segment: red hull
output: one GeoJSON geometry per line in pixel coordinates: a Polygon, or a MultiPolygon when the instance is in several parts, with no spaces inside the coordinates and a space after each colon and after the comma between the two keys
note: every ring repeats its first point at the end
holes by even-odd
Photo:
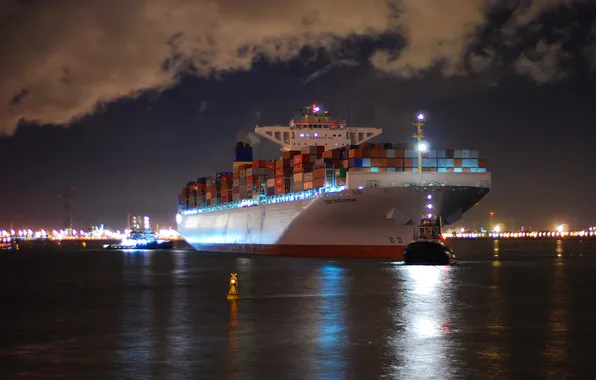
{"type": "Polygon", "coordinates": [[[395,245],[281,245],[263,245],[241,244],[201,244],[192,246],[199,251],[267,255],[302,257],[339,258],[358,258],[404,260],[403,250],[405,246],[395,245]]]}

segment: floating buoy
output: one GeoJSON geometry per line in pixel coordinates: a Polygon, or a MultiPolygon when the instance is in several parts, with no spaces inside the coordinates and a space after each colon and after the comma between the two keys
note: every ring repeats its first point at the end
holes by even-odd
{"type": "Polygon", "coordinates": [[[82,247],[85,248],[87,247],[86,241],[85,243],[83,240],[82,245],[82,247]]]}
{"type": "Polygon", "coordinates": [[[239,298],[239,294],[238,287],[239,286],[237,277],[237,273],[231,273],[230,275],[229,286],[229,290],[227,295],[227,299],[230,300],[235,300],[239,298]]]}

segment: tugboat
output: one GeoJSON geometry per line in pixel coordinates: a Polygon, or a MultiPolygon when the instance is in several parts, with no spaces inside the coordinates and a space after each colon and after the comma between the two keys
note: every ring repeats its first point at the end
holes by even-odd
{"type": "Polygon", "coordinates": [[[414,241],[408,244],[404,250],[404,263],[408,265],[451,265],[456,263],[455,259],[455,255],[451,248],[445,246],[442,240],[442,219],[438,217],[436,218],[422,218],[420,225],[414,230],[414,241]]]}
{"type": "Polygon", "coordinates": [[[173,240],[168,240],[158,239],[150,230],[149,218],[145,217],[144,229],[141,229],[140,225],[136,223],[136,218],[128,238],[124,238],[119,244],[106,244],[102,247],[105,249],[118,250],[126,249],[149,250],[155,250],[172,249],[174,245],[173,240]]]}

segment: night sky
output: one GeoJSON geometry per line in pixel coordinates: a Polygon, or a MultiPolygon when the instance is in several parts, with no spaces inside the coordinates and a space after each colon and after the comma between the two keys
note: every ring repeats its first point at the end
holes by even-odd
{"type": "MultiPolygon", "coordinates": [[[[90,0],[81,3],[61,0],[49,4],[39,1],[5,1],[0,16],[0,158],[3,167],[0,182],[0,227],[60,227],[66,218],[58,195],[74,185],[77,198],[72,203],[74,224],[81,229],[100,222],[114,228],[124,228],[128,212],[148,215],[162,226],[174,226],[178,191],[189,181],[216,171],[231,171],[234,144],[238,138],[255,138],[248,135],[255,125],[287,125],[291,110],[317,102],[357,126],[381,127],[385,132],[373,142],[411,141],[415,112],[422,110],[427,113],[426,139],[437,148],[478,149],[493,175],[492,192],[463,219],[471,227],[487,224],[489,211],[496,211],[495,222],[544,229],[563,222],[577,228],[596,223],[594,212],[596,115],[596,10],[593,1],[567,0],[418,0],[242,1],[90,0]]],[[[255,158],[276,159],[279,151],[273,143],[255,141],[255,158]]]]}

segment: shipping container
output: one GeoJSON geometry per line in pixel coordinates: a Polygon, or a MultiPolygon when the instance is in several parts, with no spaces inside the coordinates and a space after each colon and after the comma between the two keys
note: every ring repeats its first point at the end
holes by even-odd
{"type": "Polygon", "coordinates": [[[302,181],[296,182],[296,180],[293,184],[293,190],[294,192],[303,191],[304,189],[303,183],[302,181]]]}
{"type": "Polygon", "coordinates": [[[312,182],[314,180],[314,176],[313,172],[306,172],[308,173],[304,173],[304,176],[303,181],[306,182],[312,182]]]}
{"type": "Polygon", "coordinates": [[[304,173],[300,172],[299,173],[295,173],[293,176],[293,180],[295,183],[298,182],[302,182],[303,180],[304,173]]]}
{"type": "Polygon", "coordinates": [[[463,150],[454,150],[454,156],[453,158],[457,159],[461,159],[463,158],[462,151],[463,150]]]}
{"type": "Polygon", "coordinates": [[[305,190],[309,190],[313,189],[313,181],[307,181],[303,182],[304,191],[305,190]]]}
{"type": "Polygon", "coordinates": [[[275,178],[271,178],[267,180],[267,187],[275,187],[275,180],[276,182],[275,178]]]}
{"type": "Polygon", "coordinates": [[[290,178],[280,177],[276,177],[275,180],[275,185],[276,187],[281,186],[290,186],[291,182],[291,180],[290,178]]]}

